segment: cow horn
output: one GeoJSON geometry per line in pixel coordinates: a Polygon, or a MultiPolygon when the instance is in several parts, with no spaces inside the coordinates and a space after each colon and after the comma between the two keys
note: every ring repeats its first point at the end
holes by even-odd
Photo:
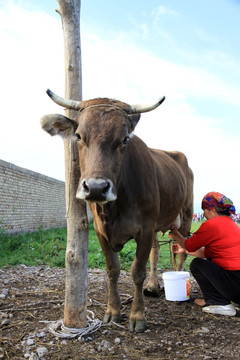
{"type": "Polygon", "coordinates": [[[49,89],[46,91],[48,95],[55,103],[68,109],[79,110],[80,110],[81,106],[81,101],[69,100],[61,97],[55,94],[49,89]]]}
{"type": "Polygon", "coordinates": [[[145,104],[140,104],[131,106],[130,112],[128,112],[134,114],[139,113],[148,112],[155,109],[156,108],[165,100],[165,96],[164,96],[157,101],[153,103],[149,103],[144,105],[145,104]]]}

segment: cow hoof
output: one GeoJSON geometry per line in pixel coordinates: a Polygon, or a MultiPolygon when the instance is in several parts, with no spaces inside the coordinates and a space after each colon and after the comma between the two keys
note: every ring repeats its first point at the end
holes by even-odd
{"type": "Polygon", "coordinates": [[[161,293],[161,290],[159,286],[155,287],[148,287],[143,290],[144,295],[150,297],[159,297],[161,293]]]}
{"type": "Polygon", "coordinates": [[[129,321],[129,328],[130,332],[133,332],[140,333],[145,331],[147,327],[147,323],[146,320],[143,320],[139,321],[129,321]]]}
{"type": "Polygon", "coordinates": [[[105,314],[104,319],[103,317],[103,322],[106,323],[114,322],[116,323],[120,323],[121,321],[121,317],[120,315],[116,315],[112,316],[111,314],[105,314]]]}
{"type": "Polygon", "coordinates": [[[105,314],[103,320],[104,323],[106,324],[110,322],[111,320],[111,314],[105,314]]]}

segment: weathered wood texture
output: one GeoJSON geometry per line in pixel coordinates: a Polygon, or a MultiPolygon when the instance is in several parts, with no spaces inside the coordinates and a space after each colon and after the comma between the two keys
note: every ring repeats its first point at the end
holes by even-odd
{"type": "MultiPolygon", "coordinates": [[[[66,273],[65,298],[64,319],[65,326],[79,328],[85,327],[87,322],[87,290],[88,286],[87,279],[88,257],[88,223],[85,202],[76,199],[77,182],[80,177],[79,161],[77,152],[74,145],[69,140],[65,140],[64,146],[65,150],[65,167],[66,189],[67,226],[66,273]]],[[[65,98],[69,98],[78,100],[82,100],[82,80],[81,57],[80,24],[80,10],[81,0],[58,0],[59,7],[57,10],[61,17],[63,30],[64,46],[65,80],[65,98]]],[[[65,110],[65,115],[72,118],[76,116],[78,112],[71,110],[65,110]]]]}

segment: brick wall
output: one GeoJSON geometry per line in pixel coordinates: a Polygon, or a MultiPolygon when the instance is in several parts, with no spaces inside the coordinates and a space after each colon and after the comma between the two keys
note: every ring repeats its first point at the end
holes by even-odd
{"type": "Polygon", "coordinates": [[[61,181],[51,178],[29,170],[19,167],[0,159],[0,226],[9,232],[30,231],[38,229],[41,225],[45,229],[50,228],[67,226],[65,216],[66,212],[65,201],[65,183],[61,181]]]}

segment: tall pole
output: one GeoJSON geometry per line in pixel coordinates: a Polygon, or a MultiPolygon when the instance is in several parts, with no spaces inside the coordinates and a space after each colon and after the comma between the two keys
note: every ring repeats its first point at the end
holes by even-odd
{"type": "MultiPolygon", "coordinates": [[[[67,245],[65,262],[66,266],[65,300],[64,315],[64,325],[68,327],[81,328],[86,327],[87,319],[88,257],[88,222],[85,202],[77,199],[76,194],[80,172],[78,153],[75,145],[70,140],[65,140],[64,144],[65,156],[66,201],[67,217],[67,245]]],[[[57,0],[59,5],[57,12],[61,15],[64,43],[65,86],[65,98],[78,100],[82,100],[82,79],[81,56],[80,25],[80,0],[57,0]]],[[[65,110],[65,116],[72,118],[76,118],[77,112],[73,110],[65,110]]]]}

